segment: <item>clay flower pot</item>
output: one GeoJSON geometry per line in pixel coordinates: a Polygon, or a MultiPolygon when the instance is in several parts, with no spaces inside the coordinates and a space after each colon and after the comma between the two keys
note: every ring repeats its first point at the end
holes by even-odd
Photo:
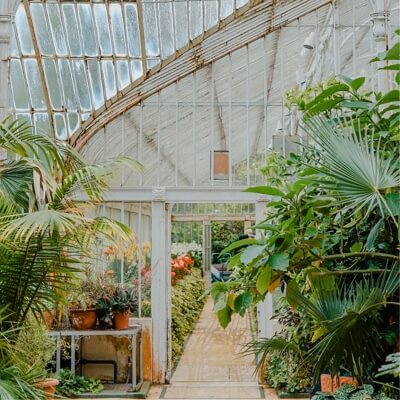
{"type": "Polygon", "coordinates": [[[331,378],[333,377],[329,374],[321,374],[320,378],[321,386],[321,391],[324,392],[333,392],[345,384],[350,384],[356,387],[358,386],[358,383],[356,379],[350,376],[342,376],[331,378]]]}
{"type": "Polygon", "coordinates": [[[43,312],[43,317],[45,324],[48,329],[52,329],[56,316],[56,314],[55,310],[49,311],[47,311],[47,310],[43,312]]]}
{"type": "Polygon", "coordinates": [[[49,400],[54,400],[55,398],[54,394],[55,396],[56,387],[59,383],[60,382],[56,379],[52,378],[48,378],[35,384],[36,387],[46,393],[46,398],[49,400]]]}
{"type": "Polygon", "coordinates": [[[89,330],[93,329],[96,325],[97,317],[97,310],[94,308],[90,308],[85,310],[81,309],[69,309],[69,315],[70,321],[73,329],[78,330],[89,330]]]}
{"type": "Polygon", "coordinates": [[[121,330],[128,329],[129,325],[130,312],[128,311],[114,311],[113,314],[113,328],[116,330],[121,330]]]}

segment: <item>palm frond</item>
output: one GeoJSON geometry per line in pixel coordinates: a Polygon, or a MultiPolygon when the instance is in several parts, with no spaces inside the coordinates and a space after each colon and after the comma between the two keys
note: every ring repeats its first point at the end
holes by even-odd
{"type": "Polygon", "coordinates": [[[381,344],[378,326],[379,318],[379,310],[391,303],[389,299],[400,289],[400,283],[397,263],[393,269],[379,276],[379,278],[365,277],[360,281],[355,280],[350,284],[344,281],[339,282],[338,287],[334,286],[329,290],[319,277],[312,279],[312,294],[311,299],[302,294],[294,282],[290,282],[287,288],[286,297],[289,303],[295,307],[302,306],[302,310],[314,320],[317,344],[312,349],[310,356],[314,363],[317,378],[326,368],[334,375],[339,374],[341,366],[345,366],[356,377],[361,380],[367,373],[369,365],[373,365],[378,358],[381,344]]]}
{"type": "Polygon", "coordinates": [[[384,153],[379,141],[377,143],[369,132],[357,132],[351,122],[343,120],[341,124],[334,124],[326,118],[319,116],[307,120],[304,128],[319,147],[316,171],[328,178],[321,182],[321,186],[336,195],[345,207],[345,211],[350,210],[353,214],[364,209],[365,216],[377,209],[382,216],[389,215],[393,217],[393,213],[384,196],[387,191],[397,190],[400,185],[400,171],[397,166],[397,161],[393,156],[384,153]]]}

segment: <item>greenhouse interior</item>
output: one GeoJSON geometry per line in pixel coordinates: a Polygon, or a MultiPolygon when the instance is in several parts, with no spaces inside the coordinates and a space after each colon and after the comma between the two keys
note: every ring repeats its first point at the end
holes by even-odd
{"type": "Polygon", "coordinates": [[[400,0],[0,0],[0,400],[103,399],[237,399],[400,400],[400,0]]]}

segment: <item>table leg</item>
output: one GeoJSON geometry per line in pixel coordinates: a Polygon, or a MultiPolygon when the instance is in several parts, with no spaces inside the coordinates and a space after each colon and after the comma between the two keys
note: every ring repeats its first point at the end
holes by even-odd
{"type": "Polygon", "coordinates": [[[136,334],[132,335],[131,336],[131,359],[132,381],[132,387],[135,392],[136,390],[136,334]]]}
{"type": "Polygon", "coordinates": [[[71,337],[71,374],[74,375],[75,375],[75,356],[76,352],[75,337],[73,334],[71,337]]]}
{"type": "Polygon", "coordinates": [[[56,336],[56,371],[57,373],[60,371],[61,367],[61,340],[60,336],[56,336]]]}

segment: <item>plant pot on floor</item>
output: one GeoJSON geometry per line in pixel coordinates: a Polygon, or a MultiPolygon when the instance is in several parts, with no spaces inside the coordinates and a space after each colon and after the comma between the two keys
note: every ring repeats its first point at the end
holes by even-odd
{"type": "Polygon", "coordinates": [[[128,329],[129,325],[130,312],[128,311],[114,311],[113,314],[113,328],[116,330],[121,330],[128,329]]]}
{"type": "Polygon", "coordinates": [[[49,400],[54,400],[55,398],[55,394],[57,385],[59,385],[59,381],[56,379],[52,378],[48,378],[35,384],[36,387],[46,393],[46,398],[49,400]]]}
{"type": "Polygon", "coordinates": [[[94,308],[87,309],[69,309],[69,315],[70,321],[73,329],[78,330],[89,330],[93,329],[96,325],[97,319],[97,310],[94,308]]]}
{"type": "Polygon", "coordinates": [[[329,374],[321,374],[320,378],[321,386],[321,391],[324,392],[333,392],[345,384],[350,384],[356,387],[358,386],[358,383],[356,379],[350,376],[345,376],[333,377],[329,374]]]}

